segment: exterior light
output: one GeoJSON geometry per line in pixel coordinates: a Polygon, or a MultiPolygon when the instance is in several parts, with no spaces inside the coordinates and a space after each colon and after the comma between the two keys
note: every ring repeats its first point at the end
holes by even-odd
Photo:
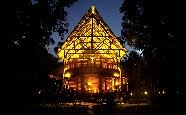
{"type": "Polygon", "coordinates": [[[130,93],[131,97],[133,94],[134,93],[130,93]]]}
{"type": "Polygon", "coordinates": [[[88,86],[92,86],[92,82],[90,81],[87,82],[88,86]]]}
{"type": "Polygon", "coordinates": [[[67,74],[66,72],[64,76],[68,78],[70,78],[71,75],[68,71],[67,74]]]}
{"type": "Polygon", "coordinates": [[[39,90],[38,94],[41,94],[41,90],[39,90]]]}
{"type": "Polygon", "coordinates": [[[54,76],[53,75],[49,75],[50,78],[54,78],[54,76]]]}
{"type": "Polygon", "coordinates": [[[160,94],[162,92],[159,91],[158,93],[160,94]]]}
{"type": "Polygon", "coordinates": [[[93,93],[96,93],[96,89],[92,90],[95,92],[93,93]]]}
{"type": "Polygon", "coordinates": [[[116,77],[119,77],[119,74],[118,73],[114,73],[115,78],[116,77]]]}
{"type": "Polygon", "coordinates": [[[148,94],[146,90],[144,93],[146,96],[148,94]]]}
{"type": "Polygon", "coordinates": [[[165,94],[165,91],[163,89],[162,93],[165,94]]]}

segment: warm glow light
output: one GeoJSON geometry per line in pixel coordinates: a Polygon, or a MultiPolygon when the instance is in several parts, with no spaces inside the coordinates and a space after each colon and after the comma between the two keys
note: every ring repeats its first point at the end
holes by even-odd
{"type": "Polygon", "coordinates": [[[146,90],[144,93],[146,96],[148,94],[146,90]]]}
{"type": "Polygon", "coordinates": [[[68,72],[67,73],[66,72],[64,76],[66,77],[69,78],[71,77],[71,74],[68,72]]]}
{"type": "Polygon", "coordinates": [[[92,82],[90,81],[87,82],[88,86],[92,86],[92,82]]]}
{"type": "Polygon", "coordinates": [[[95,62],[94,61],[94,58],[96,57],[90,57],[91,59],[91,63],[95,62]]]}
{"type": "Polygon", "coordinates": [[[116,84],[116,86],[120,84],[116,81],[115,86],[116,84]]]}
{"type": "Polygon", "coordinates": [[[119,74],[118,73],[114,73],[115,78],[116,77],[119,77],[119,74]]]}
{"type": "Polygon", "coordinates": [[[97,90],[95,88],[93,89],[94,93],[97,93],[97,90]]]}
{"type": "Polygon", "coordinates": [[[130,93],[131,97],[133,94],[134,93],[130,93]]]}
{"type": "Polygon", "coordinates": [[[115,90],[115,87],[114,78],[112,78],[112,89],[115,90]]]}
{"type": "Polygon", "coordinates": [[[165,94],[165,91],[163,89],[162,93],[165,94]]]}
{"type": "Polygon", "coordinates": [[[54,78],[54,76],[53,75],[49,75],[50,78],[54,78]]]}
{"type": "Polygon", "coordinates": [[[91,6],[91,9],[92,13],[95,13],[95,6],[91,6]]]}
{"type": "Polygon", "coordinates": [[[120,67],[118,67],[119,73],[119,77],[121,77],[121,71],[120,67]]]}

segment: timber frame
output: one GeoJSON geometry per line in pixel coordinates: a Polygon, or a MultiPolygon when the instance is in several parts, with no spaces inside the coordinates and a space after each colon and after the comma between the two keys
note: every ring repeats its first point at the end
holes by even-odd
{"type": "MultiPolygon", "coordinates": [[[[63,79],[68,78],[68,82],[70,81],[75,82],[79,81],[75,78],[78,76],[81,76],[81,79],[89,74],[94,76],[98,76],[100,80],[98,80],[101,85],[99,85],[99,89],[98,93],[99,92],[104,88],[101,88],[103,85],[103,80],[101,80],[101,74],[105,74],[104,78],[110,77],[111,78],[119,77],[119,79],[120,85],[123,80],[120,79],[121,77],[121,70],[119,65],[122,58],[125,54],[127,50],[124,48],[108,26],[103,20],[94,6],[93,5],[83,17],[78,24],[70,34],[67,38],[63,45],[59,46],[57,54],[58,54],[59,59],[63,61],[64,65],[64,74],[63,79]],[[117,73],[117,75],[115,74],[113,73],[117,73]]],[[[76,90],[78,90],[78,82],[77,85],[72,87],[76,87],[76,90]]],[[[84,89],[81,83],[80,89],[84,89]]],[[[80,80],[80,82],[84,82],[85,81],[80,80]]],[[[105,85],[105,90],[106,88],[107,90],[106,85],[105,85]]],[[[105,84],[106,84],[106,80],[104,83],[105,84]]],[[[110,88],[113,89],[115,88],[110,88]]]]}

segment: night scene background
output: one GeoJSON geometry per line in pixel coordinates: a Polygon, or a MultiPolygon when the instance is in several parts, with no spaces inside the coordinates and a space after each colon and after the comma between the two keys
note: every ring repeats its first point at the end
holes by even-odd
{"type": "Polygon", "coordinates": [[[9,113],[9,112],[26,114],[31,113],[44,113],[77,114],[89,114],[93,115],[106,114],[121,115],[119,114],[134,115],[145,115],[149,114],[158,115],[168,114],[172,113],[177,114],[184,114],[185,112],[183,104],[185,104],[184,99],[185,90],[184,87],[184,59],[183,43],[184,36],[182,36],[184,32],[184,8],[183,3],[177,1],[155,0],[16,0],[12,1],[6,1],[2,2],[2,22],[1,27],[2,33],[1,37],[7,45],[5,49],[6,53],[2,55],[6,59],[4,67],[8,70],[3,72],[2,76],[3,96],[3,112],[9,113]],[[57,55],[59,47],[63,45],[66,39],[85,14],[92,6],[95,6],[103,20],[108,25],[119,41],[127,50],[125,55],[120,64],[128,80],[127,84],[128,89],[124,94],[119,91],[96,95],[92,94],[84,94],[69,90],[68,88],[62,87],[65,85],[58,79],[51,79],[51,74],[60,75],[63,73],[62,69],[63,62],[59,60],[57,55]]]}

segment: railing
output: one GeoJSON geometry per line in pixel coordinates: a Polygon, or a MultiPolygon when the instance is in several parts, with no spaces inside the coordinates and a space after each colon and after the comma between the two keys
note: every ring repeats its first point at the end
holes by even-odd
{"type": "Polygon", "coordinates": [[[84,61],[80,61],[80,62],[69,63],[65,64],[65,66],[67,69],[68,70],[81,68],[92,67],[98,68],[111,69],[118,70],[118,64],[114,63],[112,63],[102,62],[97,60],[93,62],[92,62],[88,60],[84,61]]]}

